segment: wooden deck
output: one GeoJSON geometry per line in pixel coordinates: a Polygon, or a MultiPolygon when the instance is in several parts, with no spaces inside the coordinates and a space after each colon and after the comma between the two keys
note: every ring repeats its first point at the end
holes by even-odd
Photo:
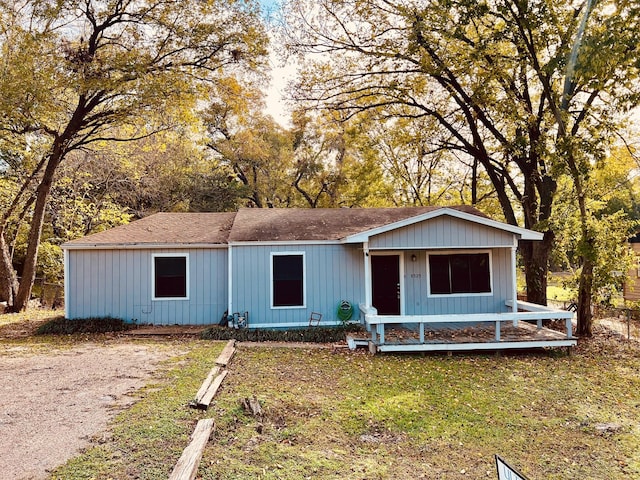
{"type": "Polygon", "coordinates": [[[577,341],[572,335],[572,313],[518,301],[518,311],[487,314],[449,315],[389,316],[381,316],[373,309],[361,306],[361,319],[371,334],[371,349],[380,352],[396,352],[521,349],[555,347],[571,347],[576,345],[577,341]],[[564,322],[566,329],[566,333],[543,327],[542,320],[552,320],[564,322]]]}
{"type": "Polygon", "coordinates": [[[491,323],[484,323],[475,325],[443,324],[434,324],[424,330],[424,342],[420,344],[418,331],[401,326],[392,326],[386,330],[384,344],[376,346],[377,351],[383,352],[400,351],[442,351],[465,350],[495,350],[521,348],[560,347],[568,347],[576,345],[575,339],[567,339],[566,335],[558,331],[547,328],[541,328],[526,322],[519,322],[517,326],[507,323],[501,326],[501,341],[495,341],[495,325],[491,323]]]}

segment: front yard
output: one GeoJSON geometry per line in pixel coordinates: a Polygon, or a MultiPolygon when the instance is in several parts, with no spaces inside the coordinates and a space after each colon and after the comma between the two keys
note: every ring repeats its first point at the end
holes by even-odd
{"type": "MultiPolygon", "coordinates": [[[[366,479],[424,478],[433,479],[496,479],[493,455],[498,454],[532,479],[617,479],[640,478],[640,351],[638,344],[601,334],[579,345],[570,357],[561,352],[543,352],[501,356],[461,354],[452,356],[369,355],[342,350],[257,347],[239,346],[221,390],[207,413],[187,408],[224,344],[191,339],[173,343],[174,355],[165,363],[160,376],[136,393],[137,402],[117,415],[106,433],[95,438],[91,447],[50,474],[55,479],[114,478],[160,479],[168,476],[199,418],[213,417],[217,425],[201,462],[199,477],[205,479],[366,479]],[[240,407],[240,399],[256,395],[265,411],[262,419],[253,418],[240,407]]],[[[28,340],[39,344],[55,340],[28,340]]]]}

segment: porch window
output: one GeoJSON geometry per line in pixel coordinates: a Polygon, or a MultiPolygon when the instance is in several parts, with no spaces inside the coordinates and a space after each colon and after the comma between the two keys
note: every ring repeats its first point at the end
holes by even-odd
{"type": "Polygon", "coordinates": [[[272,307],[305,307],[305,296],[304,253],[288,253],[272,253],[271,271],[272,273],[272,307]]]}
{"type": "Polygon", "coordinates": [[[153,297],[154,300],[183,299],[188,299],[188,254],[156,254],[152,255],[152,265],[153,297]]]}
{"type": "Polygon", "coordinates": [[[484,253],[429,254],[429,263],[430,294],[435,295],[462,294],[478,294],[491,292],[490,259],[489,252],[484,253]]]}

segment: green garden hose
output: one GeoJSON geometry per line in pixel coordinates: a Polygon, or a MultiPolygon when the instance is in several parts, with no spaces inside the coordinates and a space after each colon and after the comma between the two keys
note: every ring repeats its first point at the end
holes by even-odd
{"type": "Polygon", "coordinates": [[[349,301],[342,300],[339,305],[337,311],[337,315],[339,319],[343,322],[350,320],[353,314],[353,307],[349,301]]]}

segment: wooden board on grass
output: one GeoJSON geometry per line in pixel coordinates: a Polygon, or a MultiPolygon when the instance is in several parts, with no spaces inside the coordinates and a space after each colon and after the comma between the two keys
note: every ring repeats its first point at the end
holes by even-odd
{"type": "Polygon", "coordinates": [[[212,401],[228,372],[227,370],[223,370],[218,376],[216,376],[204,395],[198,400],[197,407],[198,408],[206,410],[212,401]]]}
{"type": "Polygon", "coordinates": [[[214,419],[203,419],[198,421],[195,429],[191,437],[191,441],[182,454],[175,466],[168,480],[194,480],[197,474],[198,467],[204,450],[214,427],[214,419]]]}
{"type": "Polygon", "coordinates": [[[197,393],[195,397],[195,401],[189,405],[196,408],[200,401],[207,391],[211,385],[215,377],[219,374],[221,367],[216,365],[216,366],[212,368],[208,375],[205,379],[197,393]]]}
{"type": "Polygon", "coordinates": [[[216,365],[223,367],[225,367],[228,365],[236,351],[235,346],[235,340],[232,339],[228,342],[219,356],[216,361],[216,365]]]}

